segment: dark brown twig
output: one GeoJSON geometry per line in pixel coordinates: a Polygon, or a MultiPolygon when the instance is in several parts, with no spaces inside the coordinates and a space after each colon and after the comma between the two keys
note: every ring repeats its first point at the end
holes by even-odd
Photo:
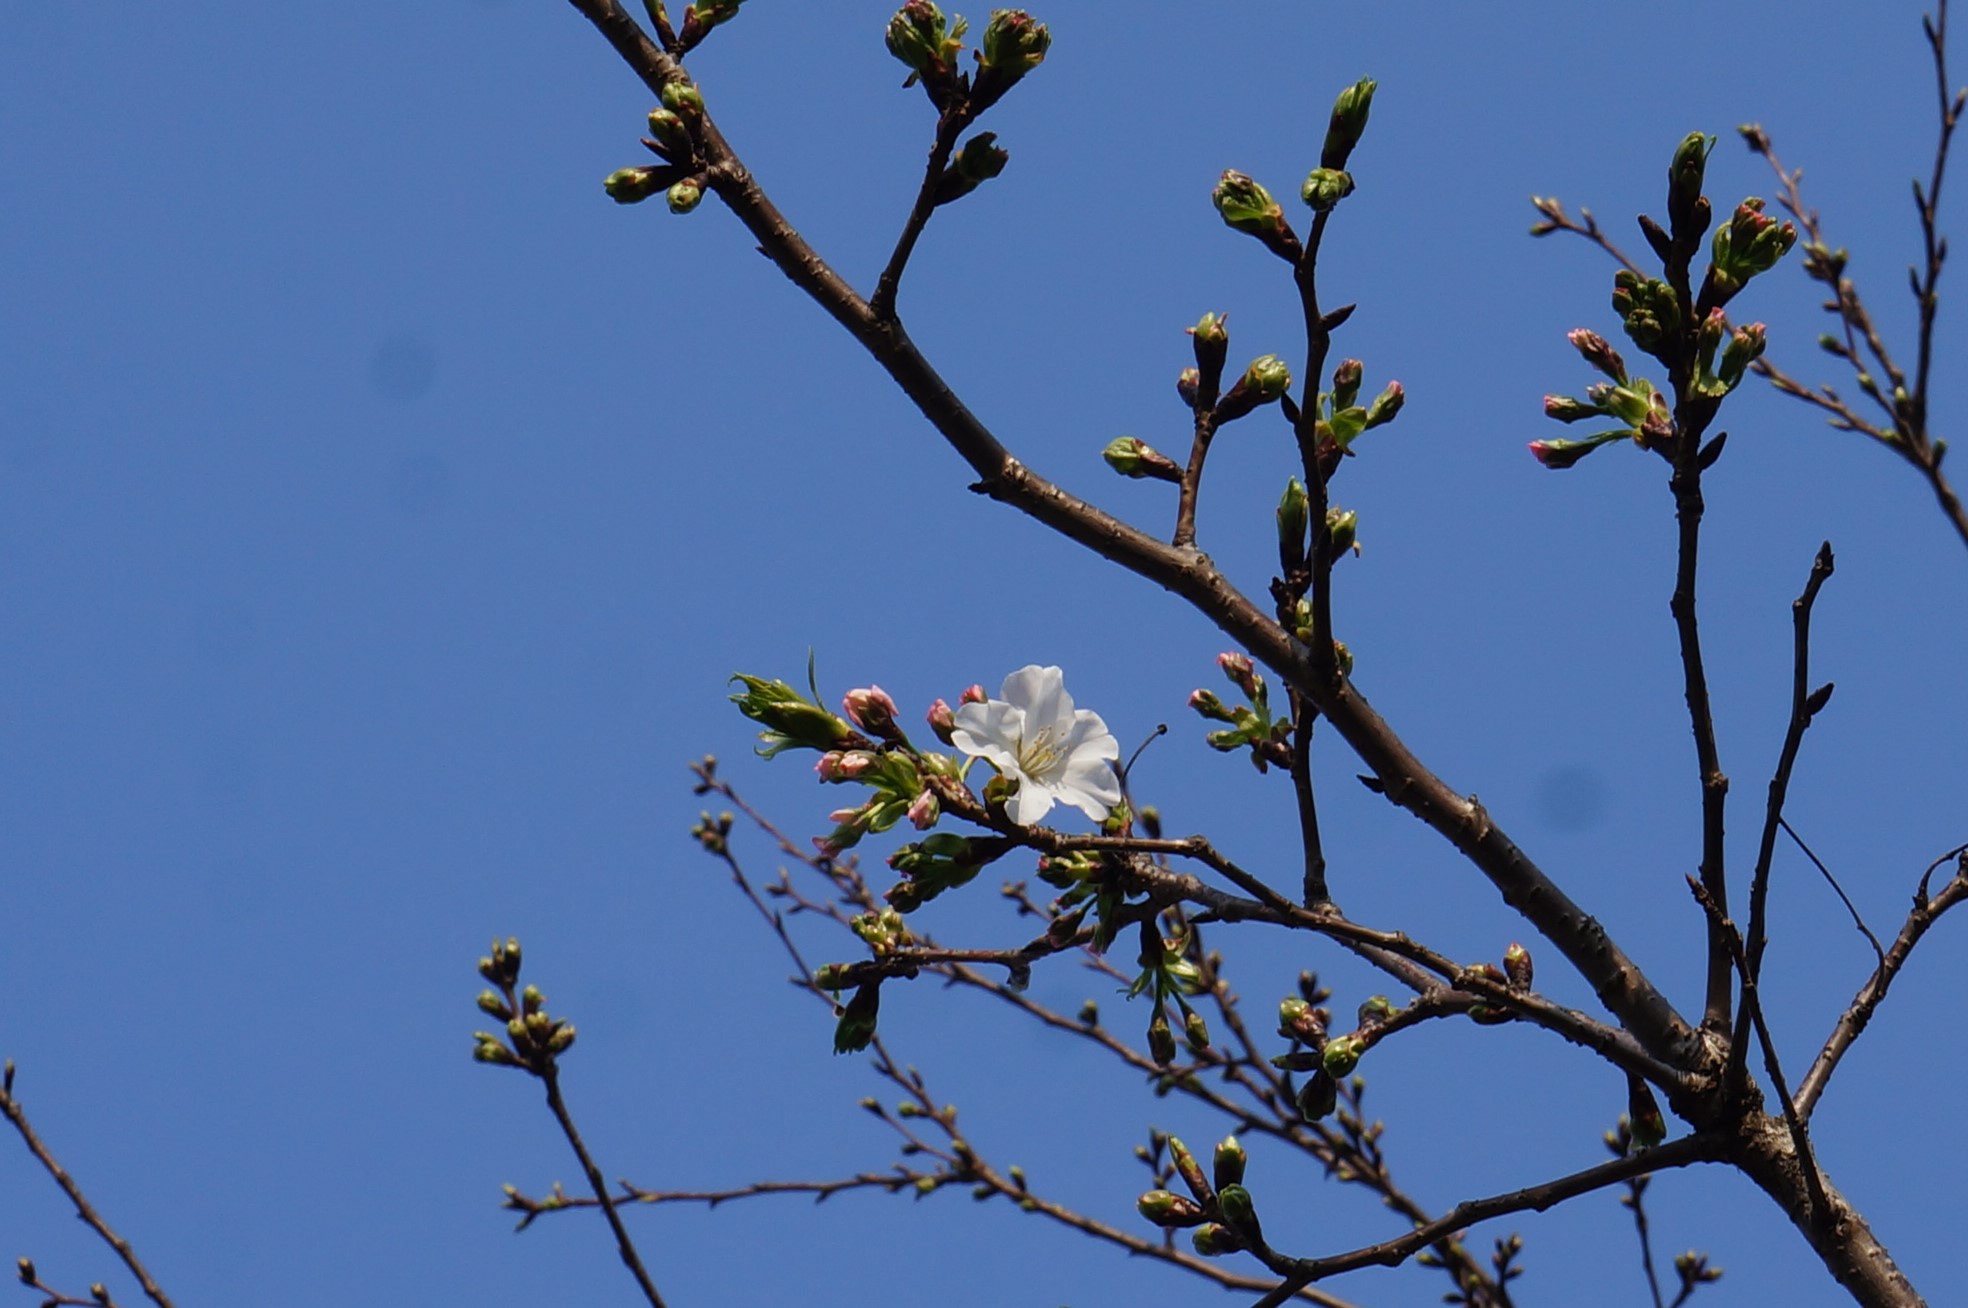
{"type": "Polygon", "coordinates": [[[1319,824],[1317,802],[1312,773],[1312,742],[1317,715],[1310,705],[1299,700],[1293,730],[1291,773],[1299,819],[1300,841],[1304,859],[1301,901],[1305,907],[1315,909],[1331,905],[1326,877],[1326,864],[1319,824]]]}
{"type": "Polygon", "coordinates": [[[1603,233],[1590,209],[1581,206],[1579,219],[1573,219],[1565,210],[1562,202],[1555,197],[1543,197],[1533,195],[1530,202],[1544,218],[1529,229],[1533,236],[1544,236],[1556,231],[1563,231],[1583,237],[1611,257],[1625,270],[1639,276],[1644,275],[1639,267],[1603,233]]]}
{"type": "Polygon", "coordinates": [[[557,1066],[549,1064],[539,1074],[544,1084],[548,1105],[577,1159],[616,1242],[618,1255],[652,1308],[664,1308],[664,1301],[643,1264],[639,1251],[622,1221],[617,1205],[611,1197],[607,1183],[584,1143],[559,1088],[557,1066]]]}
{"type": "Polygon", "coordinates": [[[1782,819],[1789,781],[1804,735],[1814,717],[1828,699],[1831,687],[1815,693],[1809,683],[1809,645],[1811,616],[1818,593],[1836,566],[1829,541],[1817,552],[1805,587],[1792,606],[1794,634],[1792,699],[1790,719],[1777,766],[1769,785],[1766,815],[1751,881],[1747,953],[1750,976],[1759,977],[1765,945],[1767,892],[1779,823],[1782,819]]]}
{"type": "Polygon", "coordinates": [[[0,1110],[19,1135],[31,1154],[62,1190],[76,1210],[77,1216],[113,1250],[150,1300],[159,1308],[173,1308],[172,1302],[139,1259],[130,1243],[115,1231],[92,1205],[78,1184],[60,1163],[33,1129],[22,1106],[13,1093],[15,1067],[9,1059],[0,1073],[0,1110]]]}
{"type": "Polygon", "coordinates": [[[1620,1183],[1630,1177],[1725,1158],[1725,1144],[1720,1138],[1697,1134],[1524,1189],[1460,1203],[1437,1220],[1393,1239],[1324,1258],[1293,1260],[1292,1269],[1271,1293],[1256,1301],[1251,1308],[1279,1308],[1299,1288],[1335,1275],[1370,1266],[1396,1266],[1436,1240],[1483,1221],[1521,1211],[1543,1211],[1570,1198],[1620,1183]]]}
{"type": "Polygon", "coordinates": [[[936,206],[936,194],[958,138],[972,120],[966,104],[960,101],[940,113],[932,146],[918,193],[889,259],[881,273],[868,307],[876,321],[894,321],[895,302],[908,261],[936,206]]]}
{"type": "Polygon", "coordinates": [[[1836,1021],[1826,1043],[1801,1080],[1795,1097],[1799,1112],[1808,1118],[1846,1053],[1864,1031],[1915,946],[1938,919],[1950,909],[1968,899],[1968,846],[1960,846],[1935,860],[1927,870],[1914,897],[1914,904],[1897,936],[1869,978],[1836,1021]],[[1936,896],[1928,897],[1928,880],[1934,871],[1951,859],[1957,862],[1955,873],[1936,896]]]}

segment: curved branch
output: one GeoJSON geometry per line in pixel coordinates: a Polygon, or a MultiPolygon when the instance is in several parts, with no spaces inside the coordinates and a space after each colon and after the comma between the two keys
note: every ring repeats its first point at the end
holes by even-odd
{"type": "Polygon", "coordinates": [[[1901,930],[1875,971],[1837,1020],[1821,1052],[1800,1081],[1796,1096],[1797,1111],[1808,1119],[1840,1061],[1863,1032],[1916,945],[1932,925],[1950,909],[1968,899],[1968,846],[1951,851],[1928,868],[1929,875],[1950,857],[1958,860],[1955,874],[1937,895],[1928,898],[1925,877],[1901,930]]]}
{"type": "Polygon", "coordinates": [[[1642,1175],[1697,1163],[1721,1161],[1728,1155],[1722,1138],[1697,1134],[1531,1187],[1461,1203],[1437,1220],[1390,1240],[1322,1258],[1292,1260],[1292,1268],[1278,1288],[1254,1304],[1252,1308],[1278,1308],[1298,1288],[1332,1276],[1371,1266],[1396,1266],[1435,1241],[1477,1223],[1524,1210],[1544,1211],[1563,1201],[1642,1175]]]}

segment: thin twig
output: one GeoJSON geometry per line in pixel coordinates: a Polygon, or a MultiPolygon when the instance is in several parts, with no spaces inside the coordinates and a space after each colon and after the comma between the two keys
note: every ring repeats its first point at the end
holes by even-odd
{"type": "Polygon", "coordinates": [[[1644,276],[1639,266],[1608,238],[1600,228],[1590,209],[1580,207],[1580,219],[1575,220],[1566,212],[1562,202],[1555,197],[1534,196],[1530,200],[1544,220],[1534,224],[1530,230],[1532,235],[1541,237],[1556,231],[1563,231],[1583,237],[1614,259],[1623,269],[1637,276],[1644,276]]]}
{"type": "Polygon", "coordinates": [[[59,1162],[33,1129],[22,1106],[13,1093],[14,1064],[8,1059],[0,1076],[0,1109],[17,1132],[30,1152],[61,1189],[75,1207],[78,1217],[96,1233],[117,1255],[151,1301],[159,1308],[174,1308],[171,1301],[139,1259],[131,1245],[111,1227],[89,1201],[79,1185],[59,1162]]]}
{"type": "Polygon", "coordinates": [[[1865,938],[1875,954],[1877,960],[1883,963],[1884,952],[1877,937],[1867,925],[1850,897],[1828,867],[1803,840],[1787,820],[1780,817],[1779,824],[1782,830],[1807,857],[1838,896],[1854,922],[1856,928],[1865,938]]]}
{"type": "Polygon", "coordinates": [[[1628,1192],[1624,1201],[1629,1210],[1633,1213],[1644,1273],[1654,1308],[1665,1308],[1651,1245],[1650,1224],[1644,1208],[1644,1196],[1648,1177],[1634,1177],[1627,1181],[1628,1192]]]}
{"type": "Polygon", "coordinates": [[[936,193],[958,138],[971,120],[966,103],[959,101],[940,113],[932,146],[918,193],[889,259],[881,273],[869,306],[877,320],[892,321],[895,316],[895,300],[909,259],[936,206],[936,193]]]}
{"type": "Polygon", "coordinates": [[[1917,305],[1916,361],[1911,382],[1888,349],[1855,283],[1844,275],[1846,253],[1830,249],[1817,212],[1804,204],[1799,183],[1801,171],[1784,168],[1761,127],[1745,127],[1742,132],[1751,149],[1765,159],[1779,180],[1779,200],[1807,237],[1806,273],[1832,290],[1833,298],[1824,306],[1840,318],[1841,337],[1825,337],[1825,348],[1852,367],[1858,387],[1883,413],[1885,424],[1864,421],[1828,385],[1814,391],[1762,359],[1753,366],[1782,391],[1830,413],[1833,427],[1859,431],[1892,448],[1923,475],[1947,519],[1968,545],[1968,512],[1940,467],[1947,445],[1933,436],[1929,426],[1933,347],[1938,311],[1938,282],[1949,248],[1939,229],[1939,202],[1954,131],[1968,102],[1968,92],[1951,88],[1946,60],[1947,0],[1940,0],[1935,18],[1922,17],[1923,32],[1932,54],[1939,125],[1932,164],[1925,184],[1914,182],[1913,195],[1921,230],[1923,263],[1909,270],[1909,283],[1917,305]],[[1881,388],[1871,375],[1871,364],[1885,374],[1889,387],[1881,388]]]}
{"type": "Polygon", "coordinates": [[[1295,696],[1297,710],[1293,730],[1291,774],[1297,806],[1304,864],[1301,900],[1305,907],[1316,909],[1331,904],[1312,773],[1312,742],[1317,714],[1310,704],[1295,696]]]}
{"type": "MultiPolygon", "coordinates": [[[[1817,595],[1835,567],[1830,542],[1824,542],[1817,553],[1804,589],[1793,603],[1794,648],[1791,713],[1777,766],[1769,784],[1765,819],[1750,885],[1749,916],[1746,950],[1748,976],[1759,979],[1766,940],[1766,905],[1776,839],[1783,816],[1789,782],[1807,728],[1830,694],[1830,685],[1815,694],[1809,684],[1809,642],[1811,617],[1817,595]]],[[[1745,1034],[1739,1023],[1726,1068],[1731,1085],[1739,1089],[1746,1059],[1745,1034]]]]}
{"type": "Polygon", "coordinates": [[[1805,588],[1792,605],[1794,637],[1791,716],[1777,766],[1770,783],[1766,816],[1751,882],[1747,954],[1751,976],[1759,976],[1765,945],[1765,916],[1768,882],[1790,777],[1806,730],[1829,694],[1828,686],[1816,706],[1812,704],[1813,690],[1809,683],[1809,652],[1810,620],[1818,592],[1834,571],[1835,562],[1829,541],[1823,543],[1816,555],[1805,588]]]}
{"type": "Polygon", "coordinates": [[[1440,1218],[1393,1239],[1324,1258],[1294,1260],[1293,1269],[1271,1293],[1256,1301],[1251,1308],[1279,1308],[1297,1289],[1332,1276],[1370,1266],[1396,1266],[1436,1240],[1483,1221],[1522,1211],[1544,1211],[1565,1200],[1622,1182],[1630,1177],[1705,1162],[1718,1161],[1726,1156],[1726,1142],[1715,1136],[1697,1134],[1524,1189],[1460,1203],[1440,1218]]]}
{"type": "Polygon", "coordinates": [[[539,1074],[544,1083],[548,1105],[575,1155],[615,1239],[618,1255],[652,1308],[664,1308],[664,1301],[643,1264],[638,1249],[622,1221],[605,1179],[585,1146],[559,1088],[558,1068],[550,1064],[539,1074]]]}
{"type": "Polygon", "coordinates": [[[1938,919],[1951,908],[1968,900],[1968,845],[1962,845],[1935,860],[1920,881],[1912,907],[1892,946],[1887,950],[1871,976],[1840,1015],[1818,1056],[1801,1080],[1796,1097],[1799,1111],[1808,1119],[1845,1054],[1864,1031],[1915,946],[1938,919]],[[1956,860],[1956,871],[1937,895],[1928,896],[1928,880],[1934,871],[1949,860],[1956,860]]]}

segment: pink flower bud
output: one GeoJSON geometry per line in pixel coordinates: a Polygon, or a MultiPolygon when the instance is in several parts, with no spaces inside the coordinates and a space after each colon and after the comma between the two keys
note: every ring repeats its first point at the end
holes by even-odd
{"type": "Polygon", "coordinates": [[[877,685],[866,688],[851,690],[843,697],[843,712],[854,724],[870,734],[887,739],[897,739],[900,733],[896,725],[897,706],[891,697],[877,685]]]}
{"type": "Polygon", "coordinates": [[[973,684],[965,689],[960,696],[960,704],[986,703],[989,698],[981,684],[973,684]]]}
{"type": "Polygon", "coordinates": [[[952,708],[945,700],[938,698],[933,702],[927,714],[927,722],[935,736],[946,745],[953,744],[954,716],[952,708]]]}
{"type": "Polygon", "coordinates": [[[935,825],[940,815],[940,802],[932,790],[925,789],[916,797],[907,810],[908,819],[917,830],[925,830],[935,825]]]}
{"type": "Polygon", "coordinates": [[[823,782],[843,782],[857,778],[873,766],[876,760],[873,754],[865,750],[843,751],[836,750],[822,755],[814,767],[823,782]]]}
{"type": "Polygon", "coordinates": [[[1260,691],[1253,663],[1248,655],[1240,651],[1228,651],[1218,655],[1217,661],[1219,666],[1229,680],[1248,697],[1255,698],[1260,691]]]}

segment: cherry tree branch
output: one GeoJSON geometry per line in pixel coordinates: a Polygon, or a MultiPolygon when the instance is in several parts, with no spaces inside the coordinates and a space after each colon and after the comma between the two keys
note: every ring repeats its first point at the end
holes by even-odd
{"type": "MultiPolygon", "coordinates": [[[[1492,881],[1506,902],[1554,944],[1653,1058],[1680,1067],[1703,1067],[1711,1056],[1695,1031],[1595,919],[1571,900],[1493,821],[1476,801],[1455,791],[1421,763],[1344,675],[1325,676],[1321,665],[1332,657],[1309,650],[1238,591],[1204,554],[1160,542],[1054,485],[1018,461],[960,400],[912,343],[899,321],[880,319],[802,238],[761,189],[706,113],[697,125],[708,185],[744,224],[769,259],[855,337],[978,476],[975,490],[1014,507],[1070,539],[1181,596],[1316,705],[1375,774],[1388,798],[1433,827],[1492,881]]],[[[570,0],[652,90],[685,75],[679,65],[645,36],[616,0],[570,0]]]]}
{"type": "MultiPolygon", "coordinates": [[[[31,1154],[62,1190],[76,1210],[77,1216],[113,1250],[150,1300],[159,1308],[174,1308],[172,1302],[139,1259],[130,1243],[116,1232],[92,1205],[78,1184],[60,1163],[34,1130],[20,1102],[13,1094],[15,1067],[9,1059],[0,1072],[0,1112],[14,1128],[31,1154]]],[[[23,1272],[32,1273],[32,1266],[23,1261],[23,1272]]]]}
{"type": "Polygon", "coordinates": [[[1950,851],[1930,865],[1915,894],[1913,905],[1900,931],[1870,977],[1836,1021],[1826,1043],[1799,1083],[1796,1099],[1798,1111],[1808,1119],[1845,1054],[1862,1034],[1916,945],[1937,920],[1950,909],[1968,899],[1968,845],[1950,851]],[[1957,862],[1955,873],[1936,895],[1928,895],[1928,880],[1934,871],[1951,858],[1957,862]]]}
{"type": "Polygon", "coordinates": [[[1278,1287],[1254,1303],[1251,1308],[1278,1308],[1302,1287],[1322,1279],[1371,1266],[1396,1266],[1441,1237],[1481,1222],[1521,1211],[1544,1211],[1571,1198],[1624,1182],[1627,1178],[1698,1163],[1721,1161],[1728,1155],[1723,1139],[1698,1133],[1632,1155],[1519,1190],[1459,1203],[1437,1220],[1389,1240],[1322,1258],[1290,1260],[1291,1267],[1278,1287]]]}

